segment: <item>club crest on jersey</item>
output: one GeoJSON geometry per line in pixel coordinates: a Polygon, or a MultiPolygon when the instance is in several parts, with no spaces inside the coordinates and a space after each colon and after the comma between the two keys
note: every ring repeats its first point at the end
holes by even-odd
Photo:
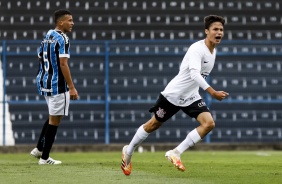
{"type": "Polygon", "coordinates": [[[156,111],[156,115],[160,118],[163,118],[164,117],[164,113],[165,114],[167,113],[163,110],[165,109],[161,109],[160,106],[158,111],[156,111]]]}

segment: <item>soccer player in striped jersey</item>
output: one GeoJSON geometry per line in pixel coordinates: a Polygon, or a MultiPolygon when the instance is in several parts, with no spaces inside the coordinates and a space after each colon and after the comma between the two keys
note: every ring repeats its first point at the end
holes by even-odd
{"type": "Polygon", "coordinates": [[[78,97],[78,93],[73,83],[68,63],[68,59],[70,56],[70,42],[66,33],[71,32],[74,25],[72,15],[70,11],[61,9],[54,12],[55,29],[49,30],[41,43],[38,53],[38,57],[40,62],[39,69],[36,79],[39,94],[44,96],[48,105],[49,117],[43,126],[36,148],[33,149],[30,154],[39,159],[38,165],[49,164],[61,164],[61,161],[52,159],[49,155],[57,132],[57,129],[63,117],[68,115],[69,104],[70,100],[76,100],[78,97]]]}
{"type": "Polygon", "coordinates": [[[159,128],[164,122],[170,118],[181,109],[184,112],[191,117],[196,119],[200,124],[198,127],[191,131],[181,143],[174,149],[166,152],[165,156],[179,171],[185,171],[185,168],[181,161],[180,156],[184,151],[193,146],[200,141],[215,127],[215,123],[211,114],[208,108],[199,93],[199,86],[214,98],[220,101],[227,97],[229,94],[224,91],[217,91],[210,86],[205,80],[210,73],[214,65],[216,55],[216,51],[215,47],[219,44],[224,34],[224,28],[225,18],[215,15],[211,15],[204,18],[206,38],[194,43],[190,46],[181,63],[179,73],[172,79],[161,93],[155,105],[149,110],[154,114],[151,119],[139,127],[129,145],[124,146],[122,150],[122,158],[121,169],[125,175],[130,175],[132,168],[131,158],[135,148],[141,144],[148,136],[152,132],[159,128]]]}

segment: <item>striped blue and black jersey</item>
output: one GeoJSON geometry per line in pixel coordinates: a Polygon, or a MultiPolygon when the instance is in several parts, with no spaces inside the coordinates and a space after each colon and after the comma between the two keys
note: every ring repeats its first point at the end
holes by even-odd
{"type": "Polygon", "coordinates": [[[60,66],[60,62],[59,57],[65,57],[70,58],[70,44],[69,39],[66,34],[58,30],[49,30],[42,42],[40,47],[38,51],[38,56],[40,59],[39,70],[36,78],[37,82],[37,87],[40,95],[51,96],[66,92],[69,90],[66,82],[62,73],[60,66]]]}

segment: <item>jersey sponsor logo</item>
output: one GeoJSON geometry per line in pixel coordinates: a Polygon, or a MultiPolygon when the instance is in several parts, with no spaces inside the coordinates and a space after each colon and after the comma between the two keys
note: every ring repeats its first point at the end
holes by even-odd
{"type": "Polygon", "coordinates": [[[160,118],[163,118],[166,113],[164,110],[165,109],[161,109],[160,106],[158,111],[156,111],[156,115],[160,118]]]}
{"type": "Polygon", "coordinates": [[[198,96],[193,96],[188,99],[191,101],[196,100],[194,99],[198,96]]]}
{"type": "Polygon", "coordinates": [[[44,43],[48,43],[52,44],[58,42],[55,40],[51,40],[45,39],[41,42],[44,43]]]}
{"type": "Polygon", "coordinates": [[[184,104],[187,100],[183,99],[185,98],[180,98],[179,101],[180,104],[184,104]]]}
{"type": "Polygon", "coordinates": [[[179,104],[183,104],[187,102],[188,101],[194,101],[197,97],[197,95],[190,97],[186,99],[182,98],[179,98],[179,104]]]}
{"type": "Polygon", "coordinates": [[[54,89],[49,89],[43,88],[41,86],[40,90],[43,92],[51,92],[52,94],[53,90],[54,89]]]}
{"type": "Polygon", "coordinates": [[[204,101],[200,101],[202,102],[198,103],[198,107],[202,107],[207,105],[206,104],[204,101]]]}

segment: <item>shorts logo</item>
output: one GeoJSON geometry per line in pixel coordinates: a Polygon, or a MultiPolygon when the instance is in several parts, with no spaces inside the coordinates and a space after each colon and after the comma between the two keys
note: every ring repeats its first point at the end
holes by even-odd
{"type": "Polygon", "coordinates": [[[163,110],[165,109],[158,108],[160,109],[157,111],[156,110],[156,114],[159,118],[163,118],[165,116],[163,115],[167,113],[163,110]]]}
{"type": "Polygon", "coordinates": [[[198,103],[198,107],[202,107],[207,105],[206,104],[203,100],[202,102],[198,103]]]}

